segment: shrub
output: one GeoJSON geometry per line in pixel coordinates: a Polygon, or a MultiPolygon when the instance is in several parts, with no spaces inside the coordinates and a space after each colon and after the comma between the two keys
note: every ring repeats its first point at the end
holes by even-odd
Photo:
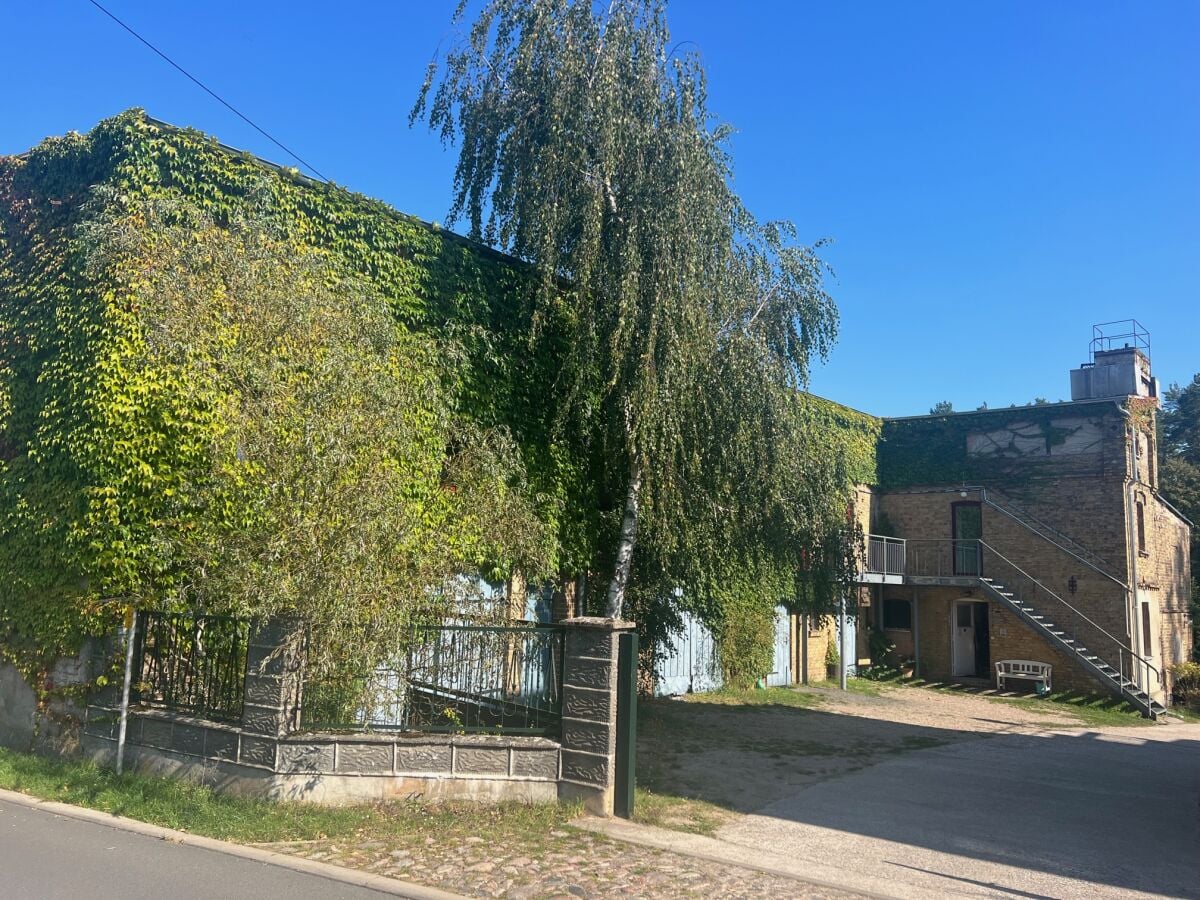
{"type": "Polygon", "coordinates": [[[1193,702],[1200,700],[1200,662],[1182,662],[1168,667],[1173,677],[1172,686],[1173,698],[1178,701],[1193,702]]]}
{"type": "Polygon", "coordinates": [[[825,662],[828,667],[838,667],[841,661],[840,652],[837,643],[836,635],[832,633],[826,647],[825,662]]]}

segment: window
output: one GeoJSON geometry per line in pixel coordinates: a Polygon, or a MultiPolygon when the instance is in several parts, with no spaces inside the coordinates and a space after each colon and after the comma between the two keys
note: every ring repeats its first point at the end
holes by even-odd
{"type": "Polygon", "coordinates": [[[1137,548],[1139,552],[1146,555],[1147,551],[1145,521],[1145,507],[1143,499],[1139,497],[1136,502],[1136,514],[1137,548]]]}
{"type": "Polygon", "coordinates": [[[902,599],[885,599],[883,605],[883,628],[893,630],[911,630],[912,622],[912,608],[911,601],[902,599]]]}
{"type": "Polygon", "coordinates": [[[1142,621],[1143,652],[1145,656],[1151,658],[1154,656],[1153,651],[1153,644],[1151,638],[1151,611],[1149,602],[1143,601],[1141,605],[1142,621]]]}

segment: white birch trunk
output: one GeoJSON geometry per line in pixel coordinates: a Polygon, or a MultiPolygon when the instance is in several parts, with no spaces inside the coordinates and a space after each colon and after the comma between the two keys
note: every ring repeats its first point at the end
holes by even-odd
{"type": "Polygon", "coordinates": [[[622,616],[625,593],[630,573],[636,538],[642,471],[641,462],[635,460],[630,475],[625,509],[615,563],[613,576],[608,593],[606,614],[609,618],[618,619],[622,616]]]}

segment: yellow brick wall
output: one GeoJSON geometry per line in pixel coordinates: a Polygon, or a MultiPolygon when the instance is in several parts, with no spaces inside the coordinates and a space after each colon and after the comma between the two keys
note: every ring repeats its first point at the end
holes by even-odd
{"type": "MultiPolygon", "coordinates": [[[[1101,566],[1119,582],[1132,583],[1131,559],[1137,564],[1137,599],[1151,602],[1153,663],[1161,669],[1191,653],[1189,529],[1155,494],[1157,477],[1153,443],[1144,433],[1138,437],[1114,404],[1111,412],[1090,420],[1101,436],[1097,445],[1076,456],[1042,456],[1008,461],[986,485],[995,501],[1032,516],[1074,540],[1102,560],[1101,566]],[[1146,551],[1138,554],[1130,531],[1135,512],[1130,498],[1130,483],[1145,501],[1146,551]]],[[[1058,601],[1027,583],[1011,562],[1123,643],[1142,651],[1140,606],[1131,607],[1126,590],[1063,549],[985,504],[982,508],[984,541],[1002,556],[984,555],[984,574],[1012,587],[1022,585],[1024,598],[1066,631],[1073,625],[1082,644],[1116,666],[1111,639],[1084,624],[1072,622],[1072,616],[1058,601]],[[1073,577],[1077,592],[1068,591],[1073,577]]],[[[909,539],[909,560],[934,548],[921,540],[950,541],[953,502],[979,499],[979,493],[949,486],[919,486],[873,497],[876,508],[893,526],[898,536],[909,539]]],[[[1038,658],[1056,665],[1056,686],[1090,685],[1090,677],[1058,654],[1007,610],[991,604],[992,658],[1038,658]]],[[[921,657],[933,677],[942,677],[950,672],[950,605],[963,589],[921,588],[921,657]]],[[[901,631],[889,635],[901,648],[911,637],[901,631]]],[[[884,596],[906,596],[910,588],[887,588],[884,596]]]]}

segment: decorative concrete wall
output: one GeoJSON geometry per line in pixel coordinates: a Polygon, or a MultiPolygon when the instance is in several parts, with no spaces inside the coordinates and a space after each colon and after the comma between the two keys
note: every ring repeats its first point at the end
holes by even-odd
{"type": "MultiPolygon", "coordinates": [[[[249,642],[243,716],[239,723],[221,724],[161,710],[133,709],[128,719],[125,758],[133,769],[193,779],[227,791],[256,796],[336,804],[396,798],[547,802],[560,798],[581,798],[596,813],[612,815],[614,804],[617,696],[617,639],[634,625],[602,619],[574,619],[565,621],[562,742],[546,737],[503,735],[386,733],[294,733],[301,696],[301,653],[288,625],[274,622],[255,631],[249,642]]],[[[90,706],[84,732],[84,750],[103,763],[116,759],[119,711],[112,702],[90,706]]]]}
{"type": "MultiPolygon", "coordinates": [[[[242,726],[222,725],[158,710],[132,711],[127,728],[127,758],[132,768],[159,774],[187,777],[227,791],[251,796],[339,804],[401,798],[433,800],[459,799],[540,802],[557,799],[560,762],[559,743],[545,738],[524,736],[306,733],[278,736],[259,735],[242,726]]],[[[118,710],[91,706],[84,733],[85,751],[103,763],[116,758],[118,710]]]]}

